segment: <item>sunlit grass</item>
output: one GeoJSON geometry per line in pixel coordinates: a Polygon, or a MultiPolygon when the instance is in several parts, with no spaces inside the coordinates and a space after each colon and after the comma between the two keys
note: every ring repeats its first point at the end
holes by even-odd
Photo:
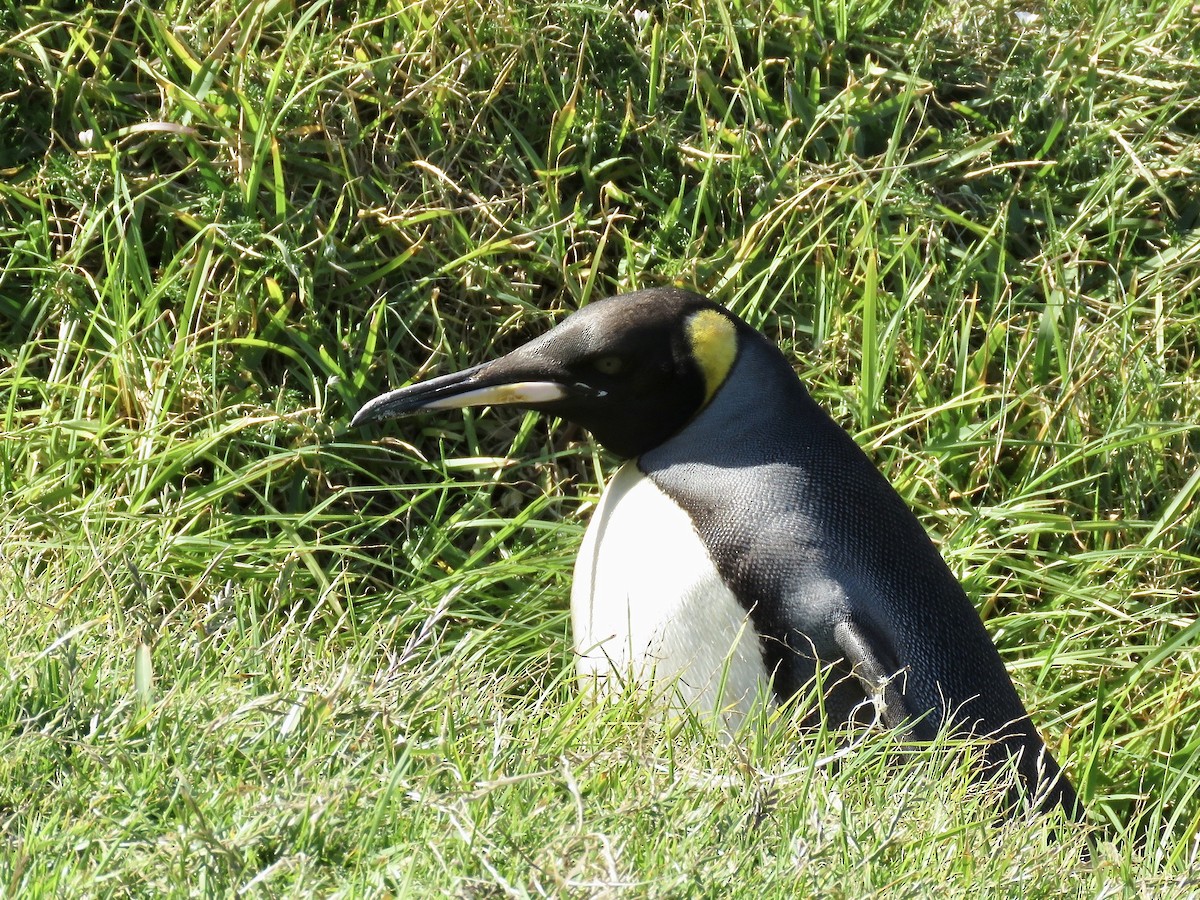
{"type": "Polygon", "coordinates": [[[1200,35],[1190,2],[1068,4],[1030,11],[977,3],[672,4],[650,7],[363,2],[113,5],[5,4],[0,20],[0,893],[32,896],[194,894],[782,896],[1076,896],[1195,896],[1200,824],[1200,362],[1200,35]],[[894,735],[876,735],[843,754],[832,735],[799,735],[787,712],[727,745],[697,727],[647,722],[636,700],[593,709],[573,692],[566,606],[574,550],[612,460],[564,424],[498,411],[442,415],[351,433],[348,416],[376,391],[494,356],[607,293],[670,282],[707,292],[782,344],[818,400],[863,444],[934,535],[979,608],[1042,732],[1079,787],[1095,829],[1094,868],[1079,863],[1082,838],[1037,820],[998,827],[958,753],[899,753],[894,735]]]}

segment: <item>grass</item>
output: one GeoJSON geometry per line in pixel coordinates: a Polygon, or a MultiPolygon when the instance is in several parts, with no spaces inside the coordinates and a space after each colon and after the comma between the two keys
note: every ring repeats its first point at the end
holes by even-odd
{"type": "Polygon", "coordinates": [[[0,884],[6,896],[439,895],[1192,897],[1200,892],[1200,470],[1200,34],[1190,2],[1078,0],[1028,10],[994,2],[841,0],[805,5],[714,0],[647,7],[511,2],[176,3],[0,5],[0,884]],[[894,735],[873,735],[844,754],[832,735],[798,736],[788,710],[727,746],[691,723],[649,723],[636,698],[597,710],[574,694],[565,609],[574,549],[612,461],[569,426],[500,411],[433,416],[363,433],[347,431],[348,416],[378,390],[493,356],[606,293],[666,282],[707,291],[782,344],[818,399],[861,441],[934,534],[980,608],[1040,728],[1080,788],[1100,840],[1092,867],[1079,864],[1080,835],[1053,841],[1039,820],[992,827],[987,795],[967,783],[960,753],[899,754],[894,735]]]}

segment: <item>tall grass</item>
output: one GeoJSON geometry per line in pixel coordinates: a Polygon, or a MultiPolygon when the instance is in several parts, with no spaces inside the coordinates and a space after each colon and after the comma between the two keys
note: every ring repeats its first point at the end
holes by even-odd
{"type": "Polygon", "coordinates": [[[2,890],[10,895],[313,894],[904,896],[954,895],[1193,896],[1200,844],[1200,362],[1200,36],[1190,2],[1075,2],[1033,10],[966,2],[693,3],[652,6],[501,2],[181,3],[0,6],[0,861],[2,890]],[[1042,821],[998,827],[955,753],[899,754],[890,734],[840,753],[833,735],[799,736],[786,710],[729,747],[689,724],[647,724],[636,699],[595,710],[574,696],[565,610],[573,552],[611,461],[574,428],[509,412],[468,412],[349,433],[348,416],[376,391],[497,355],[600,295],[667,282],[705,290],[781,343],[818,399],[857,437],[929,527],[983,614],[1040,728],[1080,788],[1100,843],[1092,868],[1077,864],[1082,836],[1052,842],[1042,821]]]}

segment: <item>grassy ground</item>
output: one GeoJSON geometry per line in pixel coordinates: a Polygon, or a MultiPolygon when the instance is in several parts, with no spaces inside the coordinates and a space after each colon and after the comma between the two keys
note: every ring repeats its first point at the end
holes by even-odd
{"type": "Polygon", "coordinates": [[[812,6],[709,0],[646,7],[509,2],[319,3],[5,4],[0,16],[0,885],[5,896],[289,895],[636,896],[1197,896],[1200,827],[1200,32],[1190,1],[1069,0],[1048,6],[950,0],[834,0],[812,6]],[[831,736],[799,736],[786,712],[727,747],[695,727],[647,725],[635,700],[598,710],[578,703],[572,689],[565,608],[574,548],[611,462],[575,430],[507,412],[448,414],[357,434],[347,417],[378,390],[494,355],[608,292],[669,282],[706,291],[781,342],[821,402],[864,444],[934,534],[980,608],[1044,734],[1080,788],[1101,841],[1092,867],[1079,864],[1080,836],[1052,842],[1038,820],[998,828],[952,752],[899,756],[886,733],[843,752],[831,736]]]}

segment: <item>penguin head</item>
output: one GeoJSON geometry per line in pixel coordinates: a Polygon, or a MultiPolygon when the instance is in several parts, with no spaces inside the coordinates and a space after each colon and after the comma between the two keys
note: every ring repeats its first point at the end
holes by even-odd
{"type": "Polygon", "coordinates": [[[353,426],[421,411],[478,406],[510,405],[554,414],[586,428],[604,446],[622,458],[634,457],[658,446],[682,429],[709,401],[727,377],[738,353],[740,322],[721,307],[694,293],[659,287],[597,301],[576,312],[542,336],[493,361],[383,394],[367,403],[352,419],[353,426]]]}

